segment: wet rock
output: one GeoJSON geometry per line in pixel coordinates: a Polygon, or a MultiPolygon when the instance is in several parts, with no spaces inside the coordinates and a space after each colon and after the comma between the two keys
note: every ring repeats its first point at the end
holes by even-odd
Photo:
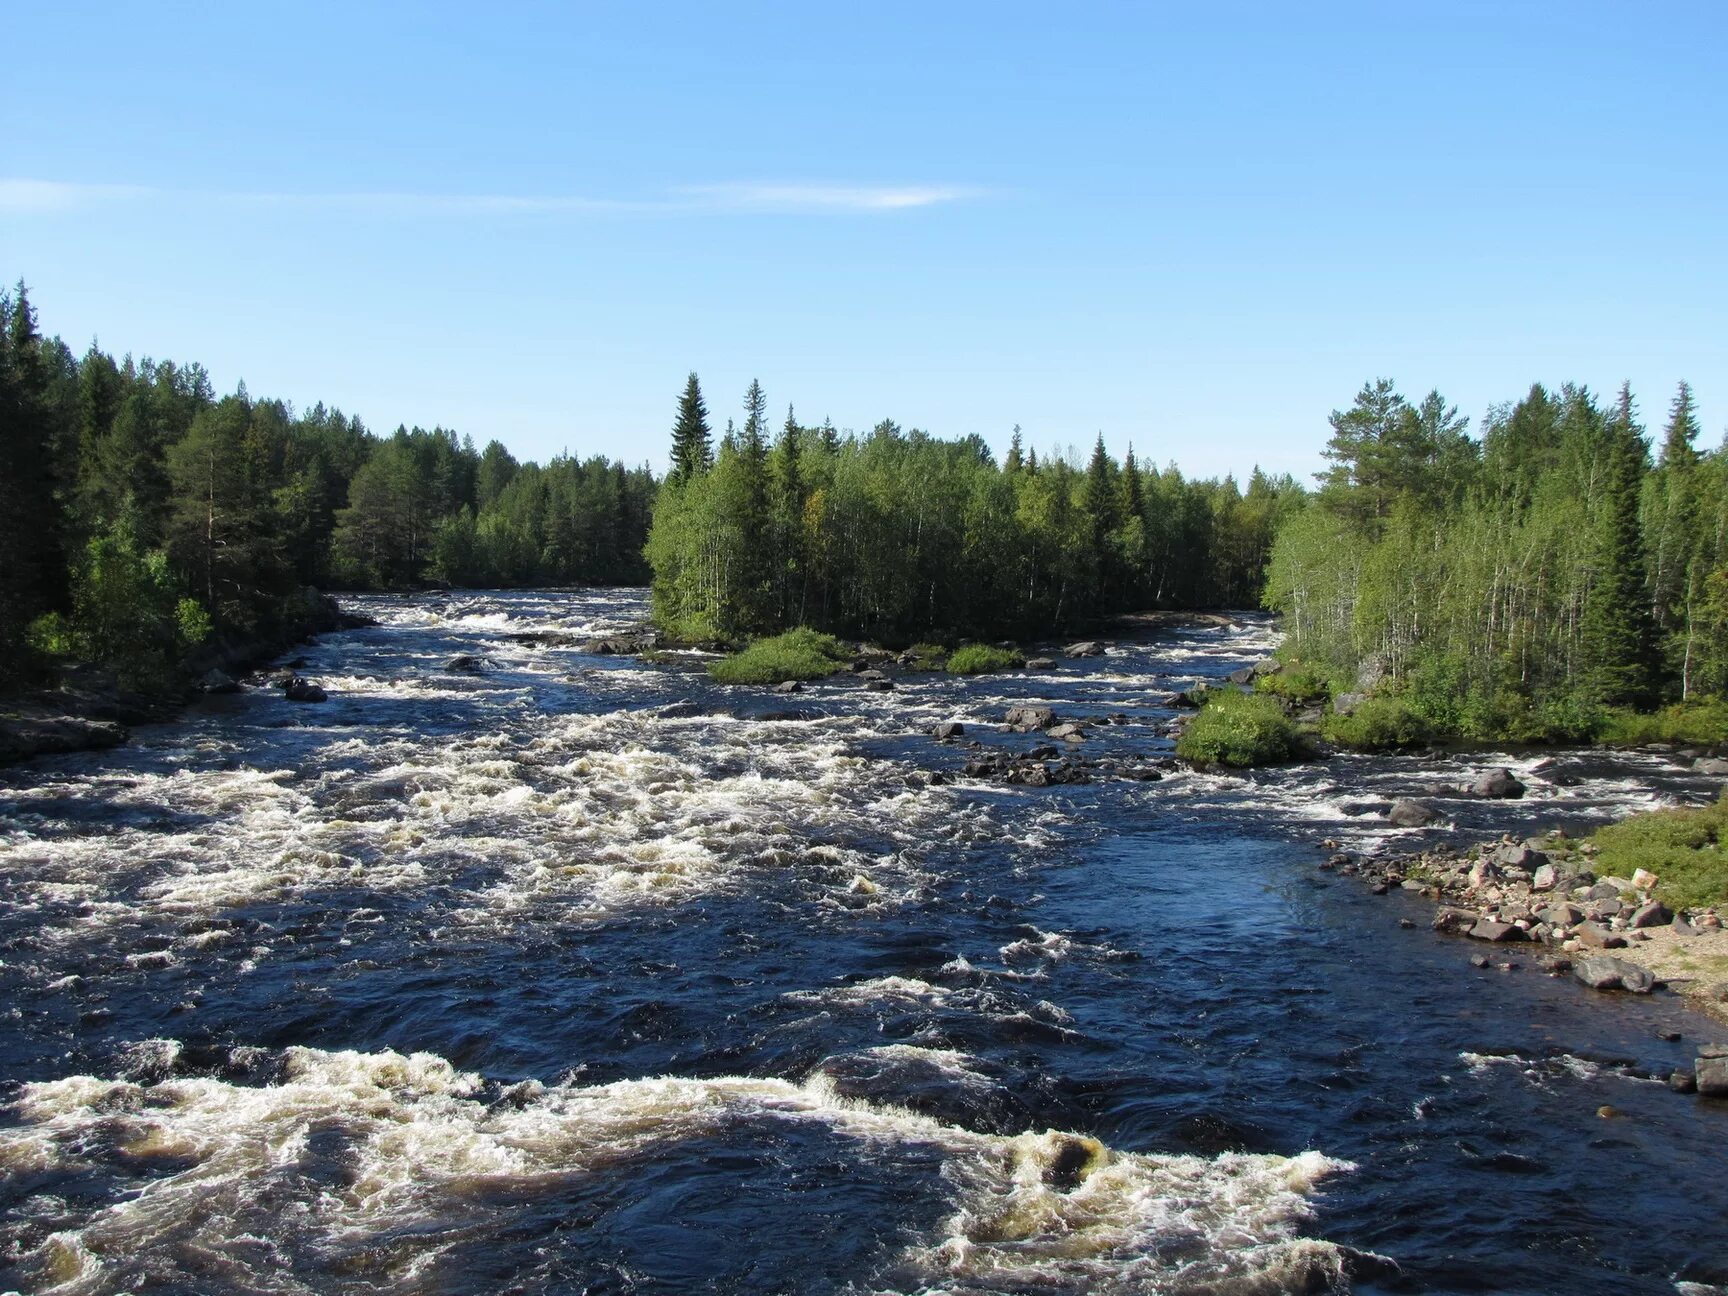
{"type": "Polygon", "coordinates": [[[1387,813],[1388,823],[1398,827],[1424,827],[1436,822],[1440,817],[1439,813],[1432,807],[1420,801],[1406,799],[1394,802],[1387,813]]]}
{"type": "Polygon", "coordinates": [[[1051,707],[1039,705],[1018,705],[1008,709],[1005,716],[1005,724],[1014,731],[1024,733],[1047,729],[1056,723],[1056,715],[1051,707]]]}
{"type": "Polygon", "coordinates": [[[803,691],[803,684],[797,680],[785,680],[775,685],[772,691],[778,694],[794,694],[803,691]]]}
{"type": "Polygon", "coordinates": [[[1667,1086],[1671,1091],[1681,1094],[1689,1094],[1696,1093],[1698,1088],[1696,1075],[1690,1071],[1677,1069],[1670,1074],[1667,1079],[1667,1086]]]}
{"type": "Polygon", "coordinates": [[[296,675],[290,677],[283,686],[285,699],[300,703],[320,703],[327,700],[327,692],[319,685],[296,675]]]}
{"type": "Polygon", "coordinates": [[[1474,967],[1481,969],[1486,969],[1489,965],[1491,960],[1488,955],[1481,953],[1470,955],[1469,963],[1474,967]]]}
{"type": "Polygon", "coordinates": [[[207,694],[233,694],[241,691],[241,685],[235,680],[220,669],[212,668],[201,677],[199,684],[201,691],[207,694]]]}
{"type": "Polygon", "coordinates": [[[1487,919],[1483,919],[1471,927],[1466,934],[1472,938],[1493,942],[1510,942],[1521,941],[1526,938],[1524,930],[1510,923],[1487,919]]]}
{"type": "Polygon", "coordinates": [[[1629,925],[1634,929],[1671,925],[1674,919],[1674,914],[1668,907],[1658,901],[1652,901],[1638,908],[1630,917],[1629,925]]]}
{"type": "Polygon", "coordinates": [[[883,678],[865,680],[865,687],[868,691],[879,692],[892,691],[895,686],[892,681],[883,678]]]}
{"type": "Polygon", "coordinates": [[[879,681],[887,678],[884,672],[872,668],[857,672],[859,678],[868,681],[879,681]]]}
{"type": "Polygon", "coordinates": [[[955,721],[938,723],[930,732],[931,736],[940,740],[955,739],[965,734],[965,727],[963,723],[955,721]]]}
{"type": "Polygon", "coordinates": [[[1576,961],[1572,969],[1573,976],[1585,985],[1598,990],[1611,990],[1620,989],[1637,994],[1649,993],[1655,986],[1655,977],[1647,969],[1626,960],[1606,955],[1596,955],[1576,961]]]}
{"type": "Polygon", "coordinates": [[[1473,796],[1494,799],[1514,799],[1523,797],[1526,787],[1507,769],[1501,768],[1483,773],[1470,785],[1470,791],[1473,796]]]}
{"type": "Polygon", "coordinates": [[[1717,757],[1708,757],[1697,760],[1692,768],[1698,773],[1715,777],[1721,777],[1728,776],[1728,759],[1717,757]]]}
{"type": "Polygon", "coordinates": [[[1401,929],[1406,930],[1414,929],[1415,925],[1414,921],[1408,918],[1402,918],[1398,920],[1398,925],[1401,929]]]}
{"type": "Polygon", "coordinates": [[[1481,920],[1480,915],[1472,911],[1454,907],[1444,906],[1437,910],[1432,921],[1434,930],[1447,934],[1460,934],[1468,931],[1481,920]]]}
{"type": "Polygon", "coordinates": [[[581,651],[591,655],[634,655],[651,650],[657,645],[658,639],[654,633],[610,636],[588,641],[581,646],[581,651]]]}
{"type": "Polygon", "coordinates": [[[1027,660],[1025,664],[1025,669],[1033,671],[1050,671],[1058,669],[1057,663],[1053,658],[1045,657],[1035,657],[1027,660]]]}
{"type": "Polygon", "coordinates": [[[445,672],[450,673],[477,675],[484,672],[484,664],[481,658],[472,654],[458,654],[447,661],[442,668],[445,672]]]}
{"type": "Polygon", "coordinates": [[[1728,1057],[1718,1056],[1706,1056],[1701,1053],[1695,1064],[1695,1075],[1697,1091],[1702,1097],[1728,1097],[1728,1057]]]}
{"type": "Polygon", "coordinates": [[[111,748],[125,742],[129,735],[126,727],[112,721],[69,716],[20,716],[0,719],[0,762],[24,759],[32,756],[111,748]]]}
{"type": "Polygon", "coordinates": [[[1084,741],[1088,735],[1083,727],[1075,723],[1063,723],[1051,727],[1046,730],[1046,736],[1052,738],[1072,743],[1076,743],[1084,741]]]}
{"type": "Polygon", "coordinates": [[[1093,657],[1105,655],[1105,649],[1100,643],[1093,641],[1083,641],[1068,645],[1062,650],[1064,656],[1073,657],[1093,657]]]}

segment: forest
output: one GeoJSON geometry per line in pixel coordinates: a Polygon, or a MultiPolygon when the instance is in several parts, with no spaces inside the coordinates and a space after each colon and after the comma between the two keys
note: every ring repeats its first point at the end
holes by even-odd
{"type": "Polygon", "coordinates": [[[1305,492],[1293,479],[1253,473],[1245,491],[1234,481],[1187,481],[1176,468],[1141,467],[1131,448],[1120,463],[1107,454],[1100,436],[1085,463],[1024,448],[1018,428],[1001,464],[980,437],[945,440],[885,420],[863,435],[801,425],[790,407],[778,430],[771,428],[763,388],[754,382],[744,396],[742,427],[730,420],[716,447],[697,375],[691,374],[679,403],[669,475],[660,492],[648,545],[656,620],[686,640],[735,639],[806,625],[828,632],[903,644],[919,639],[1035,637],[1086,624],[1106,614],[1150,608],[1255,607],[1273,540],[1282,523],[1302,507],[1305,492]]]}
{"type": "Polygon", "coordinates": [[[57,337],[43,337],[24,285],[0,295],[0,554],[0,684],[28,684],[58,663],[81,662],[109,669],[134,687],[166,687],[199,643],[293,639],[313,589],[372,590],[438,585],[511,586],[644,582],[649,574],[642,555],[657,483],[646,467],[629,468],[601,457],[521,464],[495,439],[481,450],[449,429],[398,428],[389,436],[372,435],[359,420],[320,404],[299,412],[283,400],[253,398],[244,387],[219,398],[201,365],[111,356],[93,344],[79,357],[57,337]]]}

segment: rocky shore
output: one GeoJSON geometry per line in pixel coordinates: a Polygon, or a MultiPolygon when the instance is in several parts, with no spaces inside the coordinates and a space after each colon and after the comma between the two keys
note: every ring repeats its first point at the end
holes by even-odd
{"type": "MultiPolygon", "coordinates": [[[[1573,979],[1596,991],[1646,994],[1666,987],[1718,1021],[1728,1022],[1728,917],[1714,905],[1674,911],[1655,896],[1661,879],[1639,868],[1626,878],[1599,869],[1595,844],[1553,833],[1528,839],[1511,836],[1463,847],[1440,845],[1398,856],[1372,857],[1341,851],[1329,840],[1319,869],[1359,879],[1379,895],[1396,890],[1420,895],[1434,902],[1432,928],[1476,947],[1468,959],[1476,967],[1513,972],[1527,967],[1573,979]]],[[[1671,1081],[1678,1090],[1728,1098],[1728,1051],[1706,1052],[1693,1072],[1677,1072],[1671,1081]]],[[[1498,784],[1512,777],[1502,769],[1483,776],[1498,784]]],[[[1400,801],[1387,816],[1396,824],[1398,807],[1420,804],[1400,801]]]]}

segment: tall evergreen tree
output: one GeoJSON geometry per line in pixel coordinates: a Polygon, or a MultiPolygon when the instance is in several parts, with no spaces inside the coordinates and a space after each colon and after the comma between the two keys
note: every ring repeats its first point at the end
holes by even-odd
{"type": "Polygon", "coordinates": [[[1629,387],[1623,386],[1615,410],[1604,422],[1604,453],[1594,579],[1585,600],[1580,629],[1581,664],[1591,698],[1606,705],[1640,705],[1652,699],[1656,667],[1656,627],[1650,612],[1645,585],[1645,566],[1639,514],[1643,480],[1648,464],[1647,448],[1634,414],[1629,387]]]}
{"type": "Polygon", "coordinates": [[[674,483],[683,482],[708,471],[713,464],[713,451],[707,410],[702,396],[697,375],[693,370],[688,376],[684,390],[680,397],[672,437],[671,464],[668,480],[674,483]]]}
{"type": "Polygon", "coordinates": [[[1024,469],[1024,458],[1022,444],[1022,431],[1019,424],[1015,424],[1012,430],[1009,449],[1004,464],[1004,469],[1010,476],[1018,473],[1024,469]]]}

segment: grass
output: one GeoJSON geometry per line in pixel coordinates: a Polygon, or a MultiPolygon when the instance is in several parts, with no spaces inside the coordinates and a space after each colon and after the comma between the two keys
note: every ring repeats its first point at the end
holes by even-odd
{"type": "Polygon", "coordinates": [[[756,640],[740,652],[710,665],[709,672],[719,682],[731,684],[773,684],[788,680],[803,680],[823,678],[838,671],[851,655],[831,636],[800,627],[776,636],[756,640]]]}
{"type": "Polygon", "coordinates": [[[944,670],[949,655],[948,650],[939,644],[925,642],[912,645],[909,651],[913,660],[908,664],[915,670],[944,670]]]}
{"type": "Polygon", "coordinates": [[[1254,681],[1255,691],[1287,699],[1296,705],[1311,705],[1324,702],[1333,692],[1327,677],[1314,667],[1296,662],[1288,662],[1278,672],[1258,676],[1254,681]]]}
{"type": "Polygon", "coordinates": [[[1297,734],[1277,701],[1272,698],[1233,690],[1220,690],[1209,693],[1203,707],[1176,744],[1176,753],[1196,765],[1219,765],[1241,768],[1278,763],[1290,759],[1297,751],[1297,734]]]}
{"type": "Polygon", "coordinates": [[[982,644],[968,644],[959,648],[948,657],[946,668],[949,673],[971,675],[1000,672],[1021,667],[1025,664],[1025,657],[1016,650],[1002,649],[982,644]]]}
{"type": "Polygon", "coordinates": [[[1640,713],[1624,710],[1611,710],[1604,716],[1599,731],[1600,739],[1612,743],[1643,743],[1658,742],[1713,743],[1728,740],[1728,700],[1712,699],[1707,701],[1675,704],[1650,713],[1640,713]]]}
{"type": "Polygon", "coordinates": [[[1673,909],[1728,904],[1728,792],[1715,803],[1705,807],[1668,809],[1639,814],[1599,830],[1591,838],[1598,848],[1596,872],[1628,878],[1640,867],[1658,876],[1655,894],[1673,909]]]}

